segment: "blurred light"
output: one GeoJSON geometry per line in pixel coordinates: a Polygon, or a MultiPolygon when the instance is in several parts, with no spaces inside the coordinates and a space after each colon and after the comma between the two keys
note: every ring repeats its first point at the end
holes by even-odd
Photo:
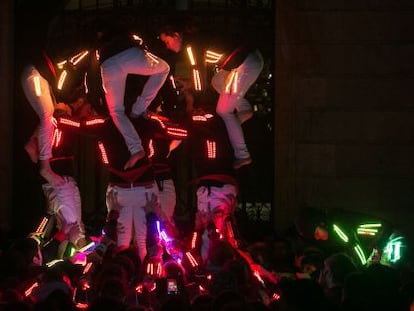
{"type": "Polygon", "coordinates": [[[365,255],[363,251],[360,246],[360,245],[356,244],[358,245],[354,246],[354,249],[357,254],[358,257],[362,264],[363,265],[365,265],[367,262],[365,255]]]}
{"type": "Polygon", "coordinates": [[[79,128],[81,124],[79,123],[81,122],[73,121],[73,120],[62,117],[60,118],[59,119],[59,123],[79,128]]]}
{"type": "Polygon", "coordinates": [[[62,259],[55,259],[45,264],[47,267],[51,267],[56,264],[56,263],[61,262],[64,260],[62,259]]]}
{"type": "Polygon", "coordinates": [[[333,224],[333,229],[336,234],[337,232],[337,234],[346,244],[349,240],[349,239],[347,235],[335,224],[333,224]]]}
{"type": "Polygon", "coordinates": [[[197,91],[201,91],[202,87],[201,86],[201,80],[199,71],[197,69],[193,69],[193,75],[194,89],[197,91]]]}
{"type": "Polygon", "coordinates": [[[48,217],[43,217],[43,218],[40,223],[38,227],[35,232],[36,233],[43,233],[45,227],[48,221],[48,217]]]}
{"type": "Polygon", "coordinates": [[[191,46],[188,46],[186,49],[188,57],[189,57],[190,64],[193,66],[197,65],[196,64],[196,63],[192,50],[191,46]]]}
{"type": "Polygon", "coordinates": [[[63,70],[59,78],[57,87],[59,91],[60,90],[62,89],[62,88],[67,75],[67,74],[66,70],[63,70]]]}
{"type": "Polygon", "coordinates": [[[391,235],[388,242],[385,247],[384,252],[386,254],[388,262],[395,263],[401,259],[402,257],[402,248],[406,246],[403,242],[404,237],[400,236],[399,236],[395,238],[391,238],[392,237],[391,235]]]}
{"type": "Polygon", "coordinates": [[[216,142],[214,141],[206,140],[207,152],[207,157],[210,159],[215,159],[217,155],[216,154],[216,142]]]}
{"type": "Polygon", "coordinates": [[[40,82],[40,77],[36,75],[33,79],[34,80],[35,92],[38,97],[40,97],[42,93],[41,91],[40,82]]]}
{"type": "Polygon", "coordinates": [[[34,283],[24,292],[26,297],[28,297],[32,292],[35,288],[39,286],[39,284],[40,283],[36,282],[34,283]]]}
{"type": "Polygon", "coordinates": [[[102,142],[99,142],[98,145],[99,149],[101,153],[101,158],[104,164],[109,164],[109,160],[108,159],[107,153],[104,146],[102,142]]]}
{"type": "Polygon", "coordinates": [[[219,61],[223,55],[207,49],[205,57],[205,62],[208,63],[215,63],[219,62],[219,61]]]}

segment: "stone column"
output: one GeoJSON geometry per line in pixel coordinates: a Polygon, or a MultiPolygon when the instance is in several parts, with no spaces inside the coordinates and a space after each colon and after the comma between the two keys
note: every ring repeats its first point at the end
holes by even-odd
{"type": "Polygon", "coordinates": [[[0,232],[9,232],[12,191],[12,155],[13,115],[13,92],[14,74],[13,70],[14,40],[13,36],[14,30],[13,24],[14,20],[13,9],[13,0],[2,0],[0,3],[0,90],[1,98],[0,102],[1,106],[0,121],[0,140],[1,144],[0,161],[0,232]]]}

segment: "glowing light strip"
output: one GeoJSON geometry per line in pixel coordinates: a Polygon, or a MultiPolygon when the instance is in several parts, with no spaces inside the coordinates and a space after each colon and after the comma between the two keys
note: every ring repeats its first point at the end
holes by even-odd
{"type": "Polygon", "coordinates": [[[193,266],[191,267],[195,267],[198,266],[198,262],[196,260],[192,255],[190,252],[186,252],[186,256],[189,260],[191,265],[193,266]]]}
{"type": "Polygon", "coordinates": [[[83,83],[85,90],[85,94],[88,94],[89,92],[88,86],[87,79],[88,74],[86,73],[85,73],[83,81],[83,83]]]}
{"type": "Polygon", "coordinates": [[[176,90],[177,95],[179,94],[179,90],[177,88],[177,84],[176,86],[175,80],[173,76],[174,75],[170,75],[170,78],[169,78],[171,82],[173,89],[176,90]]]}
{"type": "Polygon", "coordinates": [[[59,121],[59,123],[79,128],[81,126],[80,122],[78,122],[65,118],[60,118],[59,121]]]}
{"type": "Polygon", "coordinates": [[[188,134],[186,130],[181,129],[177,128],[167,128],[167,134],[174,136],[183,137],[187,137],[188,134]]]}
{"type": "Polygon", "coordinates": [[[60,130],[56,128],[54,131],[54,132],[52,140],[52,146],[57,147],[60,145],[62,135],[62,131],[60,131],[60,130]]]}
{"type": "Polygon", "coordinates": [[[35,90],[36,95],[39,97],[42,95],[40,83],[40,77],[37,75],[33,78],[35,90]]]}
{"type": "Polygon", "coordinates": [[[63,259],[55,259],[47,263],[46,264],[47,267],[50,267],[56,264],[56,263],[64,261],[63,259]]]}
{"type": "Polygon", "coordinates": [[[155,115],[151,115],[150,118],[150,119],[155,120],[158,122],[159,122],[160,126],[164,129],[166,127],[164,123],[159,117],[155,115]]]}
{"type": "Polygon", "coordinates": [[[359,229],[358,228],[357,233],[359,235],[363,235],[374,236],[377,234],[374,232],[366,231],[359,229]]]}
{"type": "Polygon", "coordinates": [[[98,146],[101,153],[101,157],[104,164],[109,164],[109,162],[107,154],[103,143],[102,142],[98,142],[98,146]]]}
{"type": "Polygon", "coordinates": [[[342,240],[347,243],[349,240],[348,236],[335,224],[333,224],[333,229],[342,240]]]}
{"type": "Polygon", "coordinates": [[[377,233],[378,231],[377,229],[365,228],[357,228],[357,231],[366,232],[377,233]]]}
{"type": "Polygon", "coordinates": [[[152,275],[154,275],[154,265],[153,263],[149,263],[147,264],[147,268],[146,270],[147,274],[152,275]]]}
{"type": "Polygon", "coordinates": [[[162,267],[160,263],[158,263],[157,266],[157,276],[161,276],[162,271],[162,267]]]}
{"type": "Polygon", "coordinates": [[[390,242],[394,242],[402,240],[403,238],[404,237],[400,236],[398,237],[397,237],[393,239],[390,240],[390,242]]]}
{"type": "Polygon", "coordinates": [[[207,152],[207,157],[211,159],[217,158],[216,157],[216,142],[214,141],[206,140],[207,152]]]}
{"type": "Polygon", "coordinates": [[[89,54],[89,51],[84,51],[82,52],[81,52],[77,54],[70,59],[70,62],[74,64],[72,65],[76,65],[85,57],[89,54]]]}
{"type": "Polygon", "coordinates": [[[229,221],[227,221],[226,224],[227,231],[229,236],[229,238],[233,239],[234,237],[234,233],[231,222],[229,221]]]}
{"type": "Polygon", "coordinates": [[[196,63],[192,50],[191,46],[188,46],[186,49],[188,57],[189,57],[190,64],[193,66],[197,65],[196,64],[196,63]]]}
{"type": "Polygon", "coordinates": [[[156,225],[157,231],[159,235],[159,238],[161,238],[161,232],[160,221],[156,221],[156,225]]]}
{"type": "Polygon", "coordinates": [[[136,40],[138,44],[141,45],[143,44],[143,40],[139,35],[135,34],[133,34],[132,37],[135,42],[136,40]]]}
{"type": "Polygon", "coordinates": [[[153,145],[153,141],[151,138],[148,144],[149,152],[148,158],[152,158],[154,155],[155,154],[155,150],[153,145]]]}
{"type": "Polygon", "coordinates": [[[275,293],[273,293],[272,296],[272,300],[280,300],[281,296],[279,294],[275,293]]]}
{"type": "Polygon", "coordinates": [[[165,231],[164,230],[160,232],[161,239],[165,241],[166,242],[170,241],[170,240],[165,231]]]}
{"type": "Polygon", "coordinates": [[[191,249],[195,249],[197,240],[197,236],[198,236],[197,232],[194,232],[193,235],[191,243],[191,249]]]}
{"type": "Polygon", "coordinates": [[[155,282],[153,282],[153,284],[151,288],[148,288],[149,293],[150,292],[154,292],[152,291],[156,290],[157,286],[155,282]]]}
{"type": "Polygon", "coordinates": [[[56,87],[60,90],[62,89],[64,82],[66,78],[67,74],[66,70],[63,70],[58,81],[58,86],[56,87]]]}
{"type": "Polygon", "coordinates": [[[67,62],[67,60],[64,60],[64,61],[57,63],[57,67],[60,69],[64,68],[63,67],[67,62]]]}
{"type": "Polygon", "coordinates": [[[84,303],[78,302],[76,304],[76,308],[80,310],[87,310],[89,307],[88,303],[84,303]]]}
{"type": "Polygon", "coordinates": [[[88,282],[84,282],[86,283],[82,284],[82,290],[85,291],[89,289],[90,288],[90,284],[89,286],[88,282]]]}
{"type": "Polygon", "coordinates": [[[208,50],[206,51],[206,55],[205,62],[208,63],[216,63],[220,60],[223,55],[224,54],[220,54],[213,51],[208,50]]]}
{"type": "Polygon", "coordinates": [[[47,217],[43,217],[43,218],[40,223],[38,227],[35,232],[38,233],[42,233],[48,221],[48,218],[47,217]]]}
{"type": "Polygon", "coordinates": [[[389,243],[388,241],[385,251],[386,254],[387,252],[387,258],[389,261],[394,263],[401,259],[401,250],[402,246],[403,246],[401,241],[396,241],[394,242],[390,241],[389,243]]]}
{"type": "Polygon", "coordinates": [[[33,283],[25,292],[25,296],[28,297],[32,292],[35,288],[39,286],[39,283],[37,282],[33,283]]]}
{"type": "Polygon", "coordinates": [[[232,87],[233,81],[236,74],[235,70],[230,73],[230,77],[227,82],[225,86],[225,93],[228,94],[230,93],[233,88],[232,87]]]}
{"type": "Polygon", "coordinates": [[[263,279],[261,277],[258,271],[254,271],[254,273],[253,273],[257,280],[263,285],[265,285],[265,283],[263,279]]]}
{"type": "Polygon", "coordinates": [[[382,227],[382,224],[380,223],[374,223],[370,224],[362,224],[358,227],[361,228],[375,228],[382,227]]]}
{"type": "Polygon", "coordinates": [[[354,249],[358,256],[358,257],[363,265],[365,265],[367,261],[366,260],[365,254],[364,253],[359,245],[357,244],[355,247],[354,245],[354,249]]]}
{"type": "Polygon", "coordinates": [[[235,94],[238,92],[238,72],[236,71],[234,75],[232,86],[232,93],[235,94]]]}
{"type": "Polygon", "coordinates": [[[207,118],[204,116],[198,115],[194,115],[193,117],[192,115],[192,120],[195,121],[205,121],[203,122],[207,121],[207,118]]]}
{"type": "Polygon", "coordinates": [[[95,245],[95,244],[93,241],[91,242],[80,249],[77,251],[81,253],[84,252],[95,245]]]}
{"type": "Polygon", "coordinates": [[[96,119],[89,120],[85,122],[86,127],[87,126],[90,126],[98,124],[102,124],[106,122],[106,119],[100,118],[94,118],[96,119]]]}
{"type": "Polygon", "coordinates": [[[153,61],[153,62],[158,64],[159,62],[158,58],[153,54],[147,51],[146,50],[145,54],[149,59],[153,61]]]}
{"type": "Polygon", "coordinates": [[[72,247],[70,248],[69,257],[71,257],[75,254],[76,250],[75,247],[72,247]]]}
{"type": "Polygon", "coordinates": [[[201,91],[202,87],[201,86],[201,80],[199,72],[197,69],[193,69],[193,75],[194,85],[194,89],[197,91],[201,91]]]}
{"type": "Polygon", "coordinates": [[[238,73],[237,71],[233,71],[230,73],[230,77],[227,82],[225,86],[225,93],[227,94],[231,93],[236,94],[238,90],[238,73]]]}
{"type": "Polygon", "coordinates": [[[87,274],[90,270],[92,266],[93,263],[92,262],[88,262],[85,267],[82,273],[83,275],[87,274]]]}
{"type": "Polygon", "coordinates": [[[400,258],[401,260],[401,245],[402,247],[401,241],[400,243],[399,241],[395,243],[394,252],[394,256],[393,261],[395,262],[399,260],[400,258]]]}

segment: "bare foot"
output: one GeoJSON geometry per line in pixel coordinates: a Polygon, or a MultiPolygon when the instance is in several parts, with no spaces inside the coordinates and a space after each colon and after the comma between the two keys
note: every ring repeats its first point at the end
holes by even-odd
{"type": "Polygon", "coordinates": [[[38,161],[38,156],[39,152],[37,143],[34,139],[30,139],[25,145],[24,148],[33,163],[37,163],[38,161]]]}
{"type": "Polygon", "coordinates": [[[124,167],[124,170],[134,167],[134,166],[136,163],[138,161],[144,157],[145,157],[145,153],[143,150],[139,152],[132,155],[130,158],[126,163],[124,167]]]}
{"type": "Polygon", "coordinates": [[[55,173],[51,170],[49,169],[43,168],[41,169],[40,170],[40,175],[44,178],[45,178],[48,183],[53,187],[57,187],[62,185],[65,181],[64,181],[63,177],[55,173]]]}

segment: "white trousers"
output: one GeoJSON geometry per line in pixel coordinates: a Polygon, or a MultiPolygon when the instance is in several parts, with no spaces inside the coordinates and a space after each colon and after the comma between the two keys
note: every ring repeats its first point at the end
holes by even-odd
{"type": "Polygon", "coordinates": [[[149,55],[139,48],[132,47],[117,54],[105,60],[101,65],[102,80],[109,112],[116,126],[121,133],[131,154],[135,154],[143,150],[141,140],[131,122],[125,113],[124,100],[126,82],[128,74],[135,74],[149,77],[144,86],[140,96],[138,96],[132,108],[132,112],[137,116],[143,113],[147,108],[155,97],[167,78],[170,69],[168,64],[163,60],[152,55],[149,55]]]}
{"type": "Polygon", "coordinates": [[[52,142],[54,130],[54,126],[52,122],[55,101],[48,81],[42,77],[36,68],[32,66],[27,66],[23,71],[21,77],[21,82],[24,93],[31,106],[36,112],[40,120],[37,130],[38,134],[39,160],[47,160],[52,158],[52,142]]]}
{"type": "Polygon", "coordinates": [[[229,71],[222,69],[215,74],[212,79],[212,85],[220,95],[217,103],[216,110],[217,114],[221,116],[225,124],[234,153],[236,159],[246,158],[250,157],[245,141],[241,125],[235,114],[235,111],[241,112],[246,111],[251,111],[250,105],[244,97],[248,90],[258,78],[263,68],[264,64],[263,56],[258,49],[248,55],[244,62],[238,67],[229,71]]]}
{"type": "Polygon", "coordinates": [[[117,245],[119,249],[125,249],[130,247],[131,243],[134,243],[138,249],[141,262],[145,259],[147,252],[146,246],[147,230],[145,206],[151,199],[153,194],[155,195],[158,201],[158,189],[155,183],[153,185],[146,187],[138,187],[124,188],[112,185],[108,185],[106,195],[106,201],[108,213],[112,210],[118,210],[119,216],[117,226],[117,245]]]}
{"type": "Polygon", "coordinates": [[[76,245],[78,240],[85,237],[85,232],[84,225],[82,221],[81,200],[79,189],[75,180],[69,176],[63,176],[64,182],[61,186],[53,187],[48,183],[42,185],[43,191],[48,203],[48,213],[56,215],[57,223],[58,228],[64,232],[70,242],[76,245]]]}

